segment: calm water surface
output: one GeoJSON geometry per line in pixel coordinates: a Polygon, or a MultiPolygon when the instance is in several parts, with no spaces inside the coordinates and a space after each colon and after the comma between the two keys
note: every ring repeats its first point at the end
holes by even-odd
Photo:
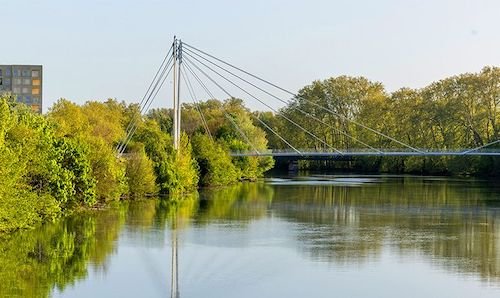
{"type": "Polygon", "coordinates": [[[204,190],[176,204],[155,200],[117,203],[107,210],[75,215],[50,225],[0,238],[0,297],[171,297],[172,285],[178,284],[179,297],[500,297],[500,187],[498,183],[466,179],[376,176],[316,176],[271,178],[258,183],[241,184],[234,187],[204,190]]]}

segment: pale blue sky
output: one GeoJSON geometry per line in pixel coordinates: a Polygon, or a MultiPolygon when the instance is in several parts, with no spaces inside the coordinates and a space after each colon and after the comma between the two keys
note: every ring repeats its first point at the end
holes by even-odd
{"type": "MultiPolygon", "coordinates": [[[[361,75],[383,83],[390,92],[404,86],[422,87],[433,81],[462,72],[476,72],[486,65],[500,65],[500,0],[388,0],[368,1],[310,0],[306,1],[264,0],[241,1],[217,0],[208,1],[124,0],[0,0],[0,17],[2,28],[0,54],[0,64],[42,64],[44,68],[44,112],[57,98],[64,97],[80,103],[90,99],[103,100],[110,97],[129,102],[140,100],[171,41],[174,34],[186,41],[294,91],[315,80],[341,75],[361,75]]],[[[161,94],[154,106],[166,105],[170,94],[166,91],[161,94]]],[[[249,103],[252,108],[264,109],[256,104],[249,103]]]]}

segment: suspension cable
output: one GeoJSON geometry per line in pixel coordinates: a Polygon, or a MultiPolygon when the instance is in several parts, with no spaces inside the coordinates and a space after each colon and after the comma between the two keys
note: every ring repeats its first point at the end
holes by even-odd
{"type": "MultiPolygon", "coordinates": [[[[140,106],[139,114],[141,115],[148,110],[152,103],[154,99],[163,85],[164,82],[170,72],[172,68],[171,61],[172,63],[173,56],[171,56],[161,72],[160,76],[157,76],[157,79],[153,87],[150,91],[145,102],[140,106]],[[166,71],[168,73],[165,75],[166,71]]],[[[137,120],[132,118],[126,131],[126,135],[123,142],[120,143],[117,149],[120,154],[124,151],[126,146],[125,143],[129,144],[128,143],[136,130],[137,120]]]]}
{"type": "Polygon", "coordinates": [[[274,134],[287,145],[301,156],[303,155],[302,152],[301,152],[292,145],[284,138],[278,133],[268,125],[262,120],[261,120],[259,115],[257,116],[256,116],[251,113],[252,117],[253,117],[260,123],[274,134]]]}
{"type": "Polygon", "coordinates": [[[242,72],[252,77],[273,87],[291,95],[296,98],[299,98],[323,110],[327,111],[336,116],[352,123],[370,131],[386,138],[417,152],[424,153],[424,152],[420,150],[398,140],[383,133],[369,127],[365,125],[340,114],[328,108],[314,102],[308,99],[298,95],[290,91],[259,77],[248,72],[236,66],[218,58],[199,49],[186,43],[183,44],[188,48],[195,50],[224,64],[242,72]]]}
{"type": "Polygon", "coordinates": [[[193,88],[188,76],[183,73],[186,72],[187,74],[187,72],[183,64],[181,64],[182,69],[183,68],[184,72],[181,72],[181,74],[184,80],[184,82],[188,90],[190,96],[196,109],[198,112],[205,130],[209,136],[212,141],[214,140],[212,135],[208,126],[208,124],[203,114],[201,109],[200,104],[196,98],[196,96],[193,88]]]}
{"type": "MultiPolygon", "coordinates": [[[[139,107],[142,109],[143,104],[146,99],[147,96],[149,100],[148,94],[150,94],[151,87],[152,87],[160,72],[164,67],[166,60],[170,57],[171,59],[171,53],[173,49],[174,44],[172,43],[160,66],[154,76],[151,82],[140,103],[139,102],[139,107]]],[[[133,120],[131,120],[128,124],[127,128],[125,130],[127,134],[127,138],[128,137],[128,133],[131,128],[133,120]]],[[[116,146],[115,150],[120,151],[121,149],[121,142],[116,146]]],[[[167,62],[168,66],[169,62],[167,62]]]]}
{"type": "Polygon", "coordinates": [[[494,141],[478,147],[462,152],[463,155],[469,154],[469,153],[477,151],[486,147],[488,147],[497,143],[500,143],[500,139],[495,141],[494,141]]]}
{"type": "MultiPolygon", "coordinates": [[[[341,130],[336,128],[329,124],[328,124],[320,119],[298,107],[292,107],[301,112],[307,116],[321,123],[338,132],[371,149],[379,153],[383,153],[381,151],[352,136],[341,130]]],[[[196,54],[199,57],[205,60],[219,68],[243,81],[248,84],[252,86],[278,100],[285,104],[289,104],[289,103],[269,92],[257,86],[234,73],[205,58],[201,56],[196,54]]],[[[186,55],[194,59],[201,64],[208,68],[211,68],[190,54],[186,52],[186,55]]]]}
{"type": "Polygon", "coordinates": [[[329,124],[313,115],[297,107],[291,107],[294,109],[319,122],[334,130],[335,131],[340,133],[365,146],[379,153],[383,153],[381,150],[377,149],[358,139],[348,134],[340,129],[335,128],[333,125],[329,124]]]}
{"type": "MultiPolygon", "coordinates": [[[[173,68],[173,63],[166,74],[167,75],[164,75],[158,88],[154,89],[153,88],[154,95],[150,94],[153,96],[148,99],[148,103],[146,108],[144,111],[144,113],[148,111],[152,103],[158,94],[165,82],[173,68]]],[[[122,154],[125,150],[132,138],[138,127],[138,125],[137,121],[134,121],[132,128],[127,135],[125,142],[124,142],[119,150],[119,154],[122,154]]],[[[141,115],[143,111],[141,108],[141,115]]]]}
{"type": "MultiPolygon", "coordinates": [[[[269,105],[264,102],[242,88],[213,69],[205,65],[203,65],[219,76],[250,96],[276,113],[285,119],[317,140],[331,149],[340,154],[343,155],[343,153],[324,141],[320,138],[297,123],[286,116],[282,113],[276,110],[269,105]]],[[[228,92],[207,74],[196,65],[187,57],[185,57],[185,60],[194,66],[210,80],[222,90],[229,96],[232,97],[228,92]]]]}
{"type": "MultiPolygon", "coordinates": [[[[247,144],[251,146],[257,154],[258,155],[260,155],[260,153],[250,140],[249,140],[247,136],[241,129],[234,120],[228,113],[225,108],[223,104],[222,103],[221,108],[226,118],[230,121],[247,143],[247,144]]],[[[208,88],[188,64],[184,64],[186,65],[186,67],[200,85],[205,91],[209,97],[215,99],[215,98],[208,88]]]]}

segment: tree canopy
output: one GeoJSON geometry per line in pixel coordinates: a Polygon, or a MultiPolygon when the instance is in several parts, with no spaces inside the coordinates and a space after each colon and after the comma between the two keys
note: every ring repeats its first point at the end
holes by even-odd
{"type": "MultiPolygon", "coordinates": [[[[297,95],[289,104],[282,108],[280,112],[317,136],[318,139],[313,138],[290,123],[284,118],[269,112],[261,115],[266,123],[291,143],[294,147],[321,150],[332,148],[345,150],[354,149],[411,149],[382,135],[386,135],[413,148],[428,150],[460,150],[478,147],[499,140],[500,111],[500,67],[486,67],[479,73],[466,73],[441,80],[421,89],[402,88],[391,93],[387,92],[381,83],[369,81],[367,78],[342,76],[314,82],[300,90],[297,95]],[[373,132],[365,127],[377,130],[379,134],[373,132]]],[[[444,173],[453,174],[499,174],[499,162],[497,158],[489,157],[469,157],[439,157],[425,158],[419,157],[397,158],[359,158],[353,163],[345,163],[339,166],[376,171],[444,173]]],[[[269,147],[274,148],[289,149],[286,144],[266,130],[269,147]]],[[[303,167],[320,167],[324,162],[304,162],[303,167]]],[[[263,126],[256,121],[256,126],[263,126]]]]}

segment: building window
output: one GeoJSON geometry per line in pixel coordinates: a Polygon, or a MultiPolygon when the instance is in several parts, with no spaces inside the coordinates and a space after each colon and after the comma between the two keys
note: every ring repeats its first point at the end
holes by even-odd
{"type": "Polygon", "coordinates": [[[30,102],[31,104],[31,96],[27,95],[29,96],[25,96],[25,102],[29,104],[30,102]]]}
{"type": "Polygon", "coordinates": [[[22,81],[20,78],[16,78],[13,80],[13,84],[16,85],[21,85],[22,81]]]}
{"type": "Polygon", "coordinates": [[[39,112],[40,110],[40,106],[38,105],[32,105],[31,107],[32,111],[39,112]]]}
{"type": "Polygon", "coordinates": [[[38,88],[33,88],[32,91],[32,95],[39,95],[40,93],[40,89],[38,88]]]}
{"type": "Polygon", "coordinates": [[[13,72],[13,76],[16,77],[20,77],[21,75],[21,73],[19,69],[14,69],[13,72]]]}
{"type": "Polygon", "coordinates": [[[40,86],[40,79],[33,79],[32,84],[34,86],[40,86]]]}
{"type": "Polygon", "coordinates": [[[13,89],[13,93],[17,94],[21,93],[21,89],[18,87],[14,87],[13,89]]]}
{"type": "Polygon", "coordinates": [[[23,84],[26,85],[31,85],[31,80],[29,79],[23,79],[23,84]]]}
{"type": "Polygon", "coordinates": [[[11,83],[9,78],[5,78],[4,81],[4,85],[10,85],[10,83],[11,83]]]}
{"type": "Polygon", "coordinates": [[[2,76],[2,71],[4,70],[0,69],[0,76],[2,76]]]}
{"type": "Polygon", "coordinates": [[[29,88],[27,87],[22,87],[22,93],[26,94],[29,93],[29,88]]]}
{"type": "Polygon", "coordinates": [[[7,68],[5,70],[5,76],[10,76],[10,70],[11,69],[7,68]]]}
{"type": "Polygon", "coordinates": [[[3,86],[3,80],[4,79],[0,78],[0,86],[3,86]]]}
{"type": "Polygon", "coordinates": [[[40,98],[38,97],[32,97],[32,102],[34,103],[38,103],[36,104],[40,103],[40,98]]]}
{"type": "Polygon", "coordinates": [[[31,74],[32,72],[32,77],[37,77],[35,78],[39,77],[39,71],[37,70],[32,70],[31,74]]]}
{"type": "Polygon", "coordinates": [[[30,70],[22,70],[22,76],[25,77],[29,77],[31,74],[30,70]]]}

